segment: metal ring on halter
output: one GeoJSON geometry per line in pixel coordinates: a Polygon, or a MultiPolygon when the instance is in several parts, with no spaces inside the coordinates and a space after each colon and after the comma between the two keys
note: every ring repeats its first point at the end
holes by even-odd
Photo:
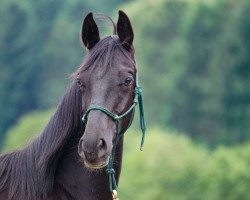
{"type": "Polygon", "coordinates": [[[113,200],[119,200],[117,191],[115,190],[113,190],[112,193],[113,200]]]}

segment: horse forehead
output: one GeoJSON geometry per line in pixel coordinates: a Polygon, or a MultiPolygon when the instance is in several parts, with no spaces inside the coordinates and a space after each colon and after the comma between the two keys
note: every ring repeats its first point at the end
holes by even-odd
{"type": "Polygon", "coordinates": [[[122,74],[130,69],[134,70],[134,68],[133,64],[129,58],[129,56],[125,56],[121,51],[116,51],[115,53],[106,60],[105,58],[101,59],[92,69],[90,72],[89,77],[93,86],[99,84],[104,85],[108,85],[108,83],[112,84],[113,83],[119,79],[121,74],[122,74]]]}
{"type": "Polygon", "coordinates": [[[105,77],[103,77],[99,79],[97,79],[93,81],[94,83],[92,85],[92,91],[94,91],[95,93],[95,91],[99,94],[103,93],[104,92],[110,88],[111,84],[111,80],[107,77],[103,76],[105,77]]]}
{"type": "Polygon", "coordinates": [[[114,81],[113,80],[115,76],[113,72],[105,72],[105,70],[95,70],[97,71],[93,71],[92,75],[90,77],[90,84],[91,88],[90,90],[92,91],[92,95],[96,93],[98,96],[98,94],[100,95],[102,94],[109,89],[112,85],[114,81]]]}
{"type": "Polygon", "coordinates": [[[105,81],[106,79],[110,79],[108,78],[115,76],[113,75],[117,75],[116,74],[115,70],[112,69],[112,66],[108,65],[110,66],[102,66],[98,69],[95,70],[94,75],[95,79],[98,80],[103,80],[105,81]]]}
{"type": "Polygon", "coordinates": [[[89,77],[92,85],[95,85],[100,84],[104,85],[108,84],[110,80],[114,78],[116,76],[116,72],[115,72],[109,67],[108,67],[101,66],[99,67],[92,71],[91,75],[89,77]]]}

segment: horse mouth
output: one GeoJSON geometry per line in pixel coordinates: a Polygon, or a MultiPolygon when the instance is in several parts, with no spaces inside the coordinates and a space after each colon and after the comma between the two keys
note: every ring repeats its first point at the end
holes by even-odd
{"type": "Polygon", "coordinates": [[[85,166],[91,169],[99,169],[103,168],[108,165],[108,158],[107,161],[103,162],[95,163],[91,163],[86,160],[84,160],[84,162],[85,166]]]}

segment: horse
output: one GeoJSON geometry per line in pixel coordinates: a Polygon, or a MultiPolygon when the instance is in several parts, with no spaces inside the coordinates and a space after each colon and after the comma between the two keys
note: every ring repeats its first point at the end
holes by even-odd
{"type": "MultiPolygon", "coordinates": [[[[132,26],[128,17],[123,11],[119,11],[118,22],[114,23],[111,18],[107,16],[106,20],[111,20],[114,28],[114,34],[100,38],[98,27],[94,19],[94,14],[90,13],[84,18],[81,31],[81,39],[87,50],[85,58],[77,70],[73,73],[71,82],[55,112],[39,136],[22,149],[0,155],[0,200],[112,200],[112,195],[109,189],[113,189],[112,183],[118,183],[121,170],[124,138],[122,133],[118,138],[117,134],[125,131],[130,126],[133,116],[134,107],[138,102],[138,91],[135,95],[137,69],[134,56],[135,52],[133,44],[134,35],[132,26]]],[[[113,199],[117,198],[114,192],[113,199]]]]}

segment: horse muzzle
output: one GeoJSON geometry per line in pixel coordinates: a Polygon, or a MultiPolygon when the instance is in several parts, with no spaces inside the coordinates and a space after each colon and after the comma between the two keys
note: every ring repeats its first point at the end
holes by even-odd
{"type": "MultiPolygon", "coordinates": [[[[111,148],[108,148],[106,141],[102,138],[96,139],[92,139],[83,137],[83,138],[80,139],[78,147],[78,152],[86,167],[93,169],[100,169],[104,167],[108,164],[110,154],[112,152],[107,150],[111,148]]],[[[92,134],[87,134],[90,135],[94,135],[92,134]]]]}

